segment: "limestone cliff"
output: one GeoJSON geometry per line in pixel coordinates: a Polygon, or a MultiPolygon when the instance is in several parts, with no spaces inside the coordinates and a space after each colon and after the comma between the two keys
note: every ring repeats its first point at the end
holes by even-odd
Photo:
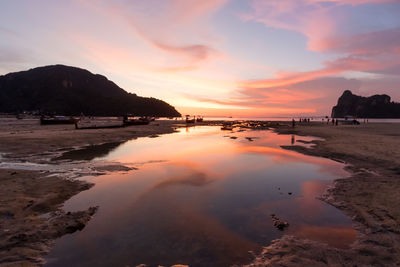
{"type": "Polygon", "coordinates": [[[391,97],[385,94],[381,95],[374,95],[369,97],[365,97],[354,95],[350,90],[346,90],[338,100],[337,105],[332,108],[332,117],[338,118],[348,116],[354,116],[360,118],[400,118],[400,103],[391,102],[391,97]]]}

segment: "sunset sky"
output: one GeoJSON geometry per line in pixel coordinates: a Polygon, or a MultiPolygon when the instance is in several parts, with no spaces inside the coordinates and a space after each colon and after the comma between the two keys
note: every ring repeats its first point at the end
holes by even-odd
{"type": "Polygon", "coordinates": [[[387,93],[396,101],[400,101],[400,0],[127,0],[67,0],[63,1],[45,0],[0,0],[0,75],[44,65],[62,64],[84,68],[94,73],[102,74],[126,90],[142,96],[152,96],[166,101],[175,106],[182,114],[196,114],[224,116],[264,116],[329,115],[331,108],[344,90],[349,89],[355,93],[367,96],[378,93],[387,93]]]}

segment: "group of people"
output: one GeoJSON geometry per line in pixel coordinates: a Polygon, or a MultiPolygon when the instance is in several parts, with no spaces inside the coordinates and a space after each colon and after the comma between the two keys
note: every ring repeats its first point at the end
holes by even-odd
{"type": "Polygon", "coordinates": [[[310,118],[300,118],[299,120],[300,124],[302,122],[310,122],[310,118]]]}
{"type": "MultiPolygon", "coordinates": [[[[310,122],[310,118],[299,118],[299,123],[306,122],[310,122]]],[[[294,118],[292,120],[292,127],[295,127],[296,122],[294,118]]]]}
{"type": "MultiPolygon", "coordinates": [[[[352,124],[353,125],[358,125],[361,123],[356,119],[355,118],[349,119],[349,117],[347,115],[344,120],[340,120],[341,124],[348,125],[352,124]]],[[[327,116],[324,118],[322,118],[322,122],[325,122],[325,118],[326,120],[326,124],[329,125],[330,123],[334,126],[338,126],[339,122],[339,119],[337,118],[330,118],[327,116]]],[[[308,122],[310,122],[310,118],[300,118],[299,121],[299,123],[308,122]]],[[[296,124],[296,121],[293,117],[292,122],[292,127],[294,128],[296,124]]],[[[368,123],[368,119],[364,118],[364,123],[368,123]]]]}
{"type": "MultiPolygon", "coordinates": [[[[327,124],[329,124],[331,120],[332,125],[337,126],[339,121],[338,119],[332,118],[332,120],[329,119],[331,118],[327,118],[327,124]]],[[[300,118],[299,121],[299,123],[306,122],[310,122],[310,118],[300,118]]],[[[292,120],[292,127],[294,128],[296,124],[296,122],[294,118],[292,120]]],[[[325,120],[323,119],[322,119],[323,121],[325,120]]]]}
{"type": "MultiPolygon", "coordinates": [[[[299,121],[299,123],[306,122],[310,122],[311,119],[309,118],[300,118],[299,121]]],[[[295,127],[296,122],[294,118],[292,120],[292,127],[295,127]]]]}
{"type": "MultiPolygon", "coordinates": [[[[338,119],[332,118],[332,122],[331,120],[332,125],[337,126],[338,124],[338,119]]],[[[327,122],[328,125],[330,120],[330,119],[328,117],[327,122]]]]}

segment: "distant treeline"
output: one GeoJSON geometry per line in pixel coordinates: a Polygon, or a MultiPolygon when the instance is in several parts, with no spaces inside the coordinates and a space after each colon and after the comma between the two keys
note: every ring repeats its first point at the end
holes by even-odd
{"type": "Polygon", "coordinates": [[[127,92],[105,77],[101,75],[95,74],[83,69],[61,65],[40,67],[25,71],[10,73],[0,77],[0,112],[15,113],[26,111],[37,111],[42,114],[81,115],[81,114],[93,116],[118,116],[129,114],[140,116],[177,117],[181,115],[174,107],[163,101],[155,98],[150,98],[142,97],[127,92]]]}

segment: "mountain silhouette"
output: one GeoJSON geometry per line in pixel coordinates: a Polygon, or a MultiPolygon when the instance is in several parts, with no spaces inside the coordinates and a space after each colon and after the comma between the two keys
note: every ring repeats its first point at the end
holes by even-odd
{"type": "Polygon", "coordinates": [[[385,94],[379,95],[374,95],[369,97],[365,97],[354,95],[351,91],[347,90],[339,97],[337,105],[332,108],[332,117],[337,118],[348,116],[354,116],[360,118],[400,118],[400,103],[391,102],[391,97],[385,94]]]}
{"type": "Polygon", "coordinates": [[[174,107],[163,101],[155,98],[140,97],[135,94],[129,93],[118,86],[104,76],[98,74],[94,74],[84,69],[62,65],[52,65],[50,66],[38,67],[30,70],[6,74],[0,77],[0,112],[15,113],[26,111],[37,111],[43,114],[78,115],[82,114],[94,116],[120,116],[126,114],[131,114],[137,116],[176,117],[181,115],[174,107]]]}

